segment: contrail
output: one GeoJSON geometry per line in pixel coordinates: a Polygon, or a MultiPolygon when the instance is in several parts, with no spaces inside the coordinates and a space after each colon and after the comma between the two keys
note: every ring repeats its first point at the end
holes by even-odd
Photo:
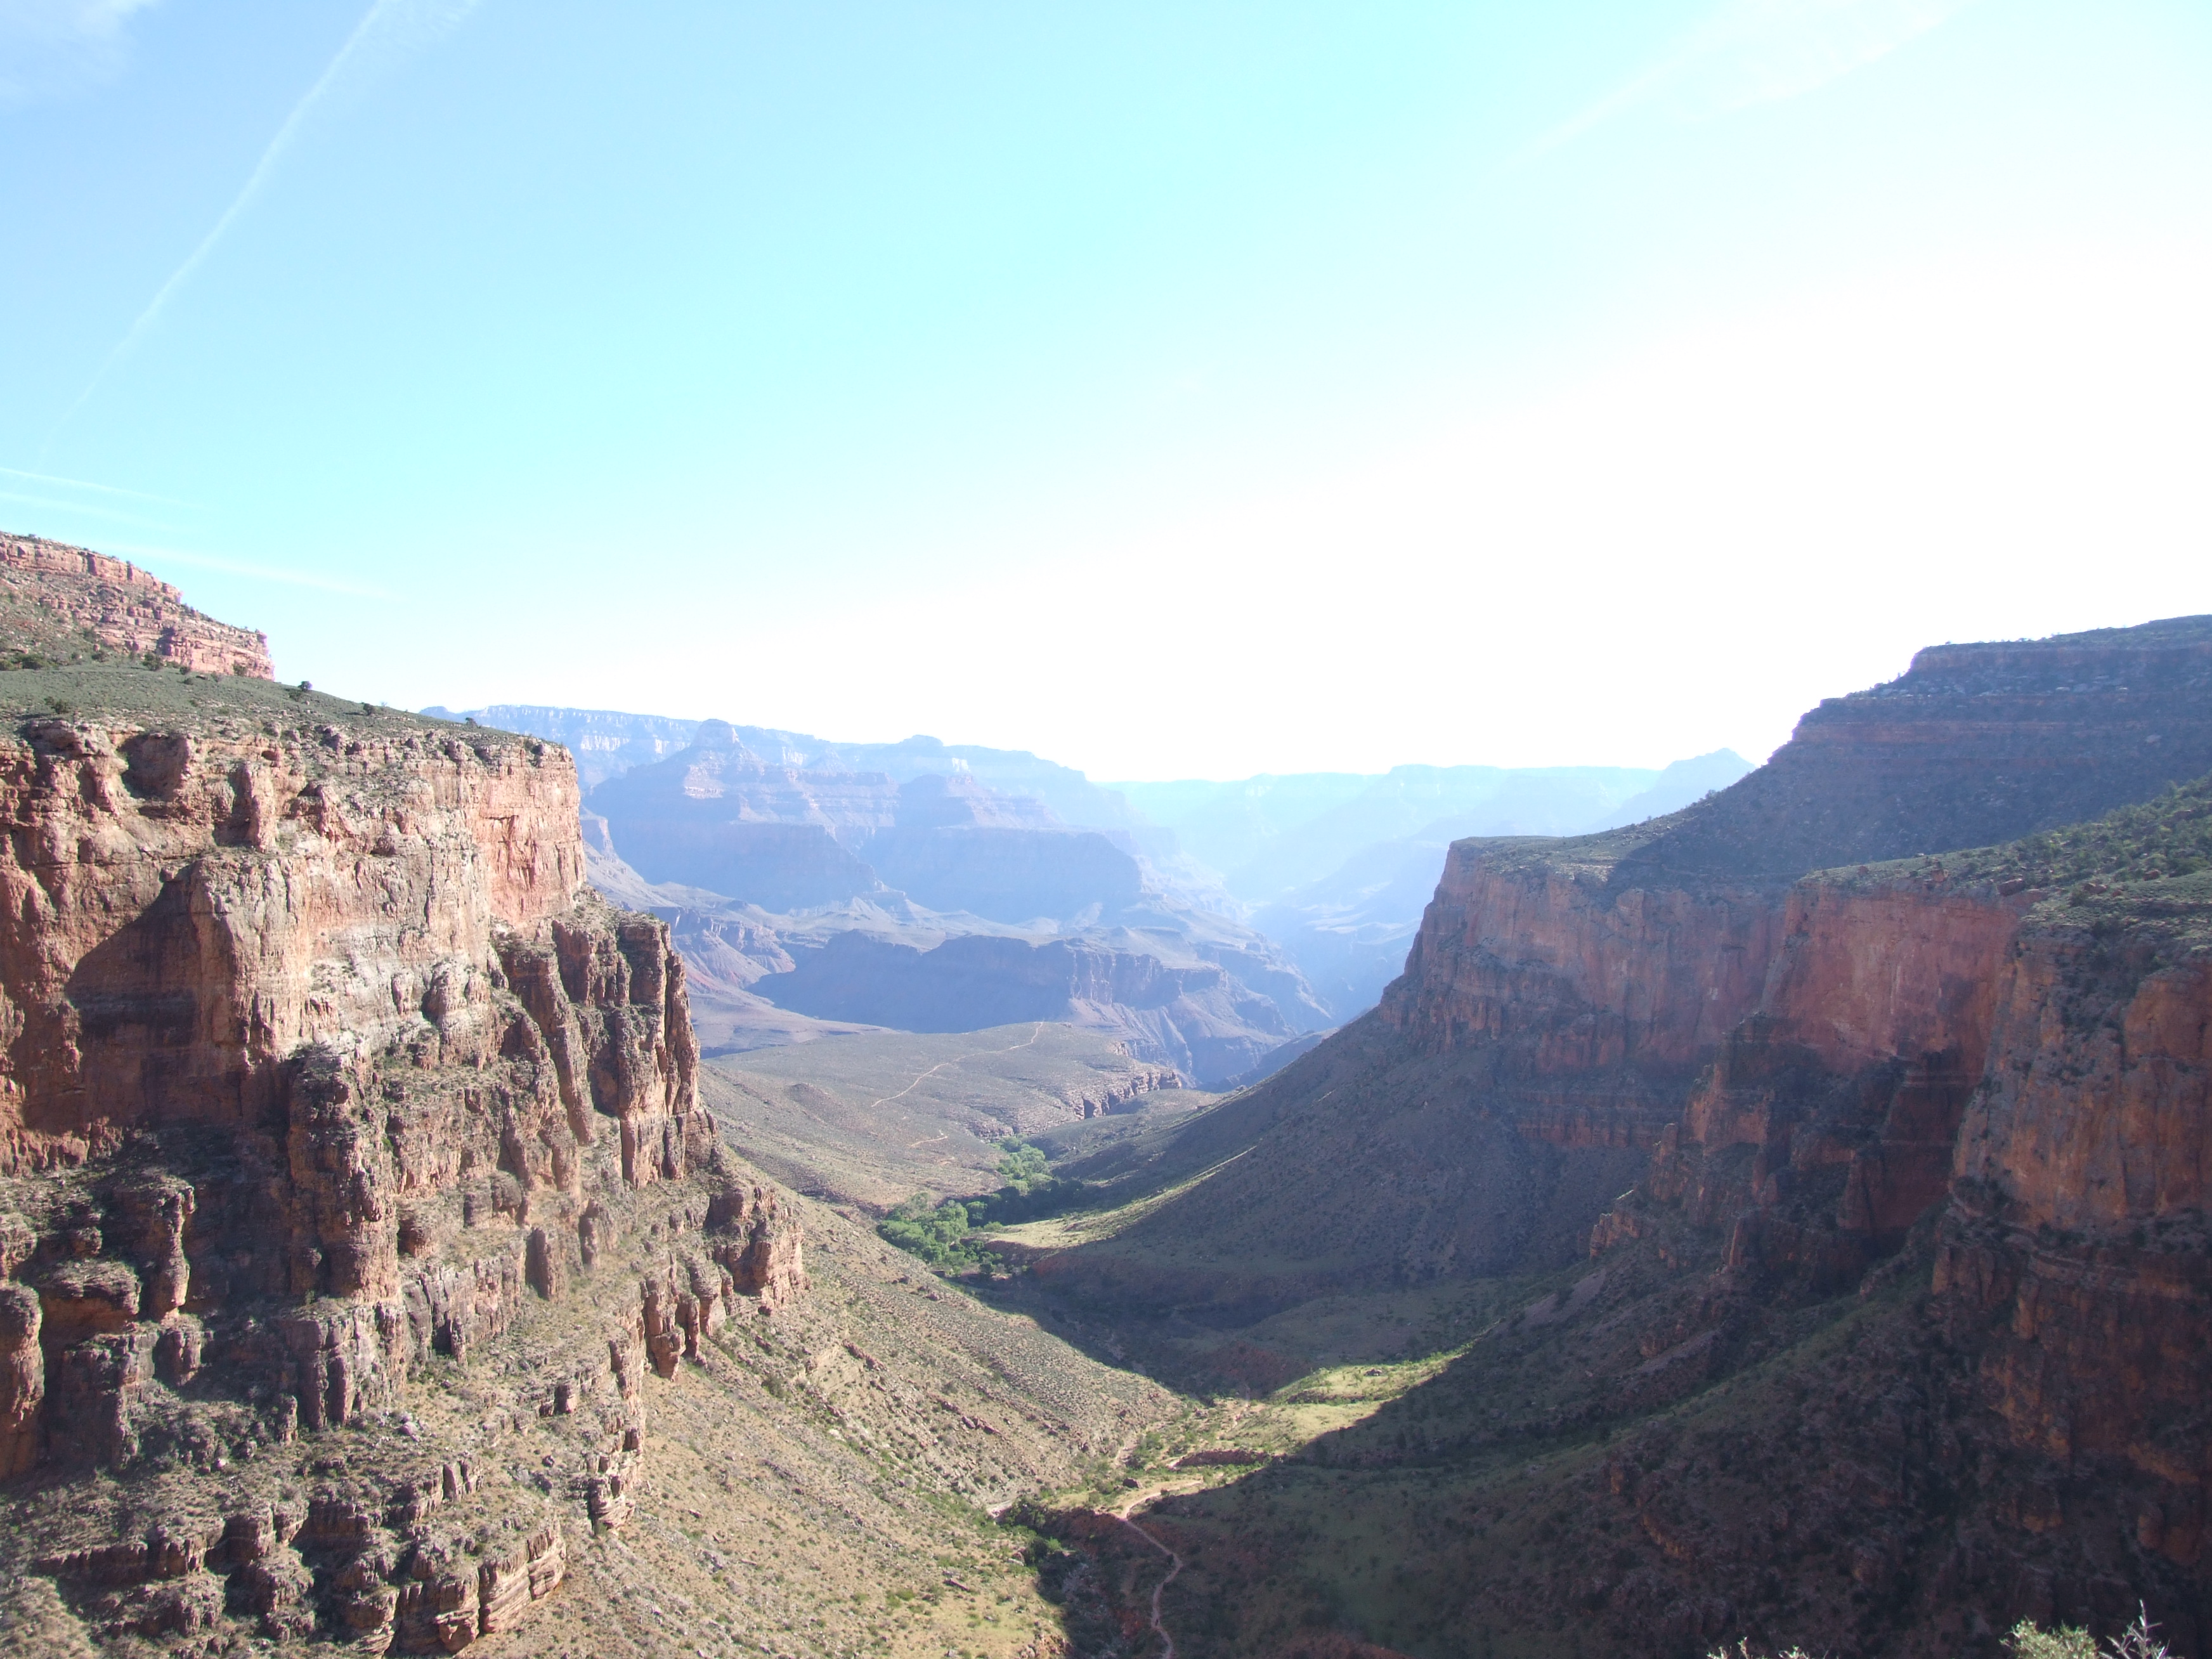
{"type": "Polygon", "coordinates": [[[392,597],[389,592],[375,586],[349,582],[345,580],[282,569],[243,561],[178,550],[173,548],[110,541],[101,550],[133,555],[143,560],[151,558],[254,579],[366,599],[387,599],[392,597]]]}
{"type": "Polygon", "coordinates": [[[1499,173],[1512,173],[1633,108],[1671,93],[1682,103],[1681,113],[1698,119],[1802,95],[1888,55],[1964,9],[1972,0],[1728,0],[1669,52],[1613,92],[1533,141],[1500,163],[1499,173]]]}
{"type": "Polygon", "coordinates": [[[48,441],[88,401],[109,371],[131,351],[158,317],[171,297],[204,260],[223,235],[263,188],[311,111],[321,100],[356,50],[386,11],[403,0],[374,0],[319,79],[299,100],[265,149],[249,179],[210,230],[164,283],[101,363],[80,394],[56,422],[48,441]]]}
{"type": "Polygon", "coordinates": [[[28,481],[181,507],[196,507],[198,504],[171,497],[82,480],[0,466],[0,476],[28,481]]]}

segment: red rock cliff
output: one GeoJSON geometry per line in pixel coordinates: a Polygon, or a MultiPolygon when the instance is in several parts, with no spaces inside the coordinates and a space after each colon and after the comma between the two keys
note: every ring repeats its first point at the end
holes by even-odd
{"type": "Polygon", "coordinates": [[[0,637],[19,650],[30,647],[67,658],[73,645],[90,644],[133,656],[147,655],[196,672],[272,678],[273,670],[264,635],[219,623],[185,605],[179,590],[126,562],[80,548],[27,536],[0,535],[0,637]]]}
{"type": "Polygon", "coordinates": [[[86,670],[86,713],[24,720],[0,749],[0,1473],[38,1475],[29,1492],[87,1494],[58,1511],[25,1497],[15,1535],[45,1541],[18,1569],[48,1574],[95,1633],[213,1631],[234,1616],[286,1640],[319,1631],[409,1651],[447,1650],[513,1624],[561,1577],[565,1525],[621,1524],[636,1502],[646,1389],[733,1316],[773,1310],[804,1289],[799,1233],[788,1200],[726,1157],[702,1108],[683,968],[659,921],[615,911],[585,888],[574,766],[556,747],[283,693],[228,668],[193,685],[189,720],[130,706],[137,687],[173,688],[139,670],[86,670]],[[426,1365],[471,1358],[479,1378],[472,1417],[413,1381],[426,1365]],[[355,1427],[345,1459],[317,1461],[317,1432],[355,1427]],[[552,1486],[517,1485],[514,1467],[559,1469],[552,1486]],[[72,1486],[87,1462],[107,1471],[97,1487],[72,1486]],[[510,1441],[543,1420],[529,1456],[510,1441]]]}
{"type": "Polygon", "coordinates": [[[2160,792],[2211,769],[2212,629],[2197,621],[2073,641],[1928,651],[1899,685],[1821,707],[1767,769],[1676,818],[1577,842],[1459,844],[1381,1020],[1422,1054],[1455,1056],[1528,1138],[1577,1149],[1624,1130],[1651,1154],[1641,1179],[1592,1229],[1593,1253],[1653,1249],[1674,1266],[1698,1258],[1697,1235],[1725,1241],[1701,1312],[1652,1339],[1656,1346],[1747,1326],[1753,1307],[1847,1291],[1887,1256],[1931,1273],[1932,1304],[1972,1386],[1931,1410],[1994,1412],[2001,1439],[1949,1498],[1961,1517],[1943,1582],[2010,1616],[2091,1618],[2145,1598],[2195,1651],[2212,1451],[2202,1358],[2212,1346],[2212,903],[2195,793],[2160,792]],[[2128,1509],[2132,1568],[2094,1534],[2113,1502],[2128,1509]],[[2098,858],[2136,858],[2142,879],[2072,886],[2098,858]],[[2133,800],[2163,802],[2075,834],[2033,836],[2133,800]],[[1986,852],[1944,852],[1996,831],[2031,839],[1986,852]],[[1791,863],[1845,866],[1782,880],[1791,863]]]}

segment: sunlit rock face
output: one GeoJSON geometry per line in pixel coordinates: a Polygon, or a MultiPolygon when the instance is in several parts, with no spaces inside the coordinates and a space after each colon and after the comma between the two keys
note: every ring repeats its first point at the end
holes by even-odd
{"type": "Polygon", "coordinates": [[[270,678],[273,672],[265,635],[214,621],[184,605],[179,591],[129,562],[81,548],[27,536],[0,536],[0,644],[64,660],[90,646],[202,672],[270,678]]]}
{"type": "Polygon", "coordinates": [[[726,1320],[772,1313],[805,1291],[800,1233],[789,1200],[726,1155],[701,1104],[684,968],[660,921],[615,909],[585,886],[575,774],[566,752],[535,740],[266,691],[226,700],[229,665],[173,717],[118,704],[19,721],[0,743],[0,1473],[14,1479],[14,1570],[51,1579],[65,1609],[94,1635],[326,1634],[403,1651],[448,1650],[519,1623],[562,1576],[569,1528],[622,1523],[636,1504],[649,1389],[726,1320]],[[465,1397],[424,1376],[464,1364],[475,1379],[465,1397]]]}

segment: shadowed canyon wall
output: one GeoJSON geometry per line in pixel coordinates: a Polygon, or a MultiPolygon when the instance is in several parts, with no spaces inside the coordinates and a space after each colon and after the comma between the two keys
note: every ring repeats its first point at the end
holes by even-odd
{"type": "Polygon", "coordinates": [[[1254,1310],[1330,1290],[1595,1263],[1583,1287],[1645,1286],[1605,1313],[1604,1332],[1637,1334],[1627,1369],[1587,1409],[1635,1413],[1682,1399],[1861,1304],[1888,1310],[1825,1376],[1762,1373],[1814,1416],[1745,1417],[1734,1447],[1656,1426],[1620,1458],[1612,1492],[1673,1565],[1635,1593],[1599,1581],[1591,1604],[1648,1611],[1619,1627],[1634,1650],[1668,1651],[1738,1628],[1858,1651],[1946,1651],[2022,1616],[2112,1623],[2144,1601],[2187,1653],[2211,1638],[2203,1530],[2212,1450],[2201,1356],[2212,1349],[2205,1173],[2212,1150],[2212,618],[2040,641],[1929,649],[1899,681],[1814,709],[1766,768],[1679,814],[1597,836],[1456,843],[1406,965],[1377,1012],[1181,1133],[1157,1162],[1163,1200],[1113,1238],[1041,1260],[1042,1278],[1099,1295],[1254,1310]],[[1769,1525],[1718,1470],[1807,1490],[1769,1525]],[[1840,1575],[1826,1626],[1791,1623],[1792,1595],[1821,1596],[1830,1564],[1840,1575]]]}

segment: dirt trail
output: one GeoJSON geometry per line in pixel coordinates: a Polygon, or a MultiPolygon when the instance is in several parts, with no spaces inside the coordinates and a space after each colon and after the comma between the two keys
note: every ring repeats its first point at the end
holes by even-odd
{"type": "Polygon", "coordinates": [[[1165,1494],[1163,1491],[1143,1494],[1131,1501],[1114,1515],[1120,1522],[1169,1559],[1170,1569],[1152,1593],[1149,1623],[1164,1644],[1160,1659],[1176,1659],[1176,1646],[1162,1620],[1162,1601],[1165,1590],[1182,1570],[1183,1562],[1180,1555],[1131,1518],[1129,1511],[1146,1501],[1165,1494]]]}
{"type": "Polygon", "coordinates": [[[869,1103],[868,1109],[895,1102],[936,1073],[972,1059],[1010,1053],[1034,1045],[1047,1022],[1040,1021],[1035,1024],[1030,1038],[1024,1042],[994,1050],[974,1051],[937,1064],[917,1074],[906,1085],[891,1096],[879,1098],[869,1103]]]}

